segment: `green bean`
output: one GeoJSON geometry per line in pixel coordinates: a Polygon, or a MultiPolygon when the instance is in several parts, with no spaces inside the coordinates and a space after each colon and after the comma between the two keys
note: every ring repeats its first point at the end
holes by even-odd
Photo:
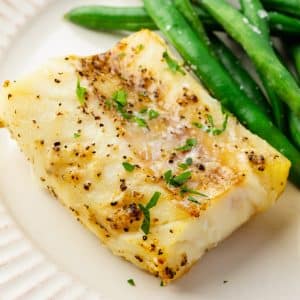
{"type": "MultiPolygon", "coordinates": [[[[208,30],[212,31],[217,30],[217,31],[222,30],[222,27],[204,10],[201,7],[193,5],[193,7],[206,30],[208,30]]],[[[300,34],[300,31],[299,32],[300,34]]]]}
{"type": "Polygon", "coordinates": [[[239,86],[252,101],[257,105],[264,111],[266,115],[270,115],[270,107],[267,102],[257,83],[255,81],[250,75],[243,67],[241,63],[228,47],[217,38],[211,37],[212,42],[212,46],[218,58],[223,65],[229,73],[232,78],[236,81],[239,86]]]}
{"type": "Polygon", "coordinates": [[[201,0],[202,4],[207,10],[224,28],[232,37],[232,38],[240,43],[254,63],[257,69],[264,77],[268,82],[270,86],[276,93],[290,108],[296,115],[300,116],[300,89],[296,82],[292,76],[279,60],[267,41],[263,37],[259,29],[249,23],[248,19],[244,17],[241,13],[223,0],[201,0]]]}
{"type": "MultiPolygon", "coordinates": [[[[261,34],[270,46],[272,42],[271,42],[269,34],[269,27],[266,19],[267,15],[260,1],[261,0],[240,0],[241,7],[245,17],[247,17],[251,24],[255,26],[260,30],[261,34]]],[[[285,108],[281,100],[273,89],[269,82],[261,72],[258,72],[261,79],[265,88],[267,94],[272,107],[273,116],[274,116],[275,123],[281,131],[285,132],[285,116],[284,112],[285,108]]]]}
{"type": "MultiPolygon", "coordinates": [[[[156,30],[154,29],[158,29],[146,12],[143,7],[121,7],[123,8],[104,6],[84,6],[82,7],[78,7],[68,12],[65,16],[66,19],[74,23],[83,27],[95,30],[121,30],[136,31],[145,28],[156,30]]],[[[272,33],[276,35],[286,34],[289,35],[300,35],[300,20],[280,14],[272,11],[269,15],[269,22],[272,33]]],[[[195,9],[206,29],[211,30],[222,30],[221,26],[203,10],[198,5],[195,9]]]]}
{"type": "Polygon", "coordinates": [[[300,44],[293,46],[292,49],[292,53],[295,64],[295,67],[297,71],[299,78],[300,76],[300,44]]]}
{"type": "Polygon", "coordinates": [[[298,16],[300,16],[300,0],[262,0],[263,3],[266,8],[275,9],[273,10],[284,12],[298,16]]]}
{"type": "Polygon", "coordinates": [[[289,126],[291,138],[295,144],[298,148],[299,150],[300,148],[300,119],[294,114],[290,112],[289,115],[289,126]]]}
{"type": "Polygon", "coordinates": [[[269,39],[269,27],[267,23],[266,19],[268,16],[267,12],[264,9],[260,1],[258,0],[240,0],[240,2],[243,14],[247,17],[250,22],[258,28],[265,39],[269,39]]]}
{"type": "MultiPolygon", "coordinates": [[[[290,112],[289,119],[289,124],[290,134],[292,139],[297,147],[300,149],[300,118],[291,113],[290,112]]],[[[298,74],[299,79],[300,77],[300,45],[298,44],[299,45],[294,45],[292,48],[292,54],[295,65],[296,70],[298,74]]]]}
{"type": "Polygon", "coordinates": [[[188,22],[198,35],[199,38],[210,47],[210,41],[207,35],[203,25],[198,16],[196,11],[193,8],[189,0],[174,0],[174,2],[178,10],[181,12],[188,22]]]}
{"type": "Polygon", "coordinates": [[[252,102],[238,87],[221,64],[215,58],[210,52],[207,46],[199,39],[194,31],[189,25],[182,15],[178,11],[171,0],[144,0],[145,7],[149,14],[153,19],[159,28],[187,62],[194,66],[195,73],[216,98],[230,111],[235,114],[240,121],[254,133],[259,135],[292,161],[292,167],[290,177],[296,184],[300,185],[300,154],[294,146],[289,141],[273,124],[257,105],[252,102]]]}
{"type": "Polygon", "coordinates": [[[76,24],[90,29],[97,30],[124,30],[135,31],[144,28],[152,29],[156,29],[156,27],[152,20],[146,12],[142,7],[117,7],[101,6],[96,5],[92,6],[84,6],[76,8],[68,12],[65,16],[66,19],[76,24]]]}
{"type": "Polygon", "coordinates": [[[283,132],[287,131],[286,130],[285,106],[284,104],[277,95],[270,85],[267,79],[266,79],[262,76],[260,76],[261,79],[263,84],[272,108],[272,111],[275,123],[279,129],[283,132]]]}
{"type": "Polygon", "coordinates": [[[299,34],[300,28],[300,20],[280,13],[271,11],[273,12],[268,12],[268,20],[270,28],[274,34],[275,30],[278,35],[282,35],[283,33],[288,35],[299,34]]]}

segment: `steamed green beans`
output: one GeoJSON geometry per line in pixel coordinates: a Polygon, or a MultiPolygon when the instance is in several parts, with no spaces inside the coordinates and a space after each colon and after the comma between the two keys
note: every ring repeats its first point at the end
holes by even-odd
{"type": "Polygon", "coordinates": [[[281,63],[267,41],[263,37],[259,29],[255,26],[249,23],[248,19],[244,17],[239,11],[235,9],[223,0],[201,0],[202,4],[207,10],[224,28],[232,37],[235,40],[241,44],[254,63],[257,69],[264,77],[268,81],[270,86],[276,93],[290,108],[296,115],[300,116],[300,89],[293,77],[285,67],[281,63]]]}

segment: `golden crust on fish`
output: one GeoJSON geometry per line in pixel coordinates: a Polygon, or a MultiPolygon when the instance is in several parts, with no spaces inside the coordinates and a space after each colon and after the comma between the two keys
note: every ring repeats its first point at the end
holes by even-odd
{"type": "Polygon", "coordinates": [[[106,53],[89,57],[72,56],[53,60],[28,77],[13,83],[5,82],[0,97],[0,123],[7,127],[33,165],[35,172],[45,187],[68,208],[72,211],[78,220],[98,236],[103,243],[116,255],[122,256],[136,265],[158,276],[166,283],[181,276],[209,249],[213,247],[256,213],[270,207],[282,192],[285,186],[290,165],[289,161],[264,141],[247,130],[233,117],[223,112],[219,103],[188,73],[175,60],[164,41],[154,33],[144,30],[130,36],[106,53]],[[143,210],[155,192],[161,193],[157,203],[150,210],[150,231],[147,235],[141,227],[146,214],[143,210]],[[175,177],[187,172],[185,180],[179,181],[175,177]],[[129,163],[127,170],[122,163],[129,163]]]}

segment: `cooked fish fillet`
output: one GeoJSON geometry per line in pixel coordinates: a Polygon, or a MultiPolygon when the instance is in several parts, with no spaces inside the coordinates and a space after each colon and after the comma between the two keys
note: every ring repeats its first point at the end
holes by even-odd
{"type": "Polygon", "coordinates": [[[244,128],[232,115],[227,118],[220,105],[188,72],[184,71],[163,40],[154,33],[144,30],[127,37],[106,53],[89,57],[70,56],[53,60],[31,75],[16,82],[5,81],[0,97],[0,119],[3,126],[7,127],[31,163],[42,184],[72,212],[78,220],[94,233],[113,253],[158,276],[166,283],[181,276],[209,249],[215,246],[256,213],[267,209],[275,202],[285,187],[290,165],[289,161],[264,141],[244,128]],[[158,202],[146,207],[153,195],[159,196],[156,192],[161,192],[158,202]],[[147,213],[150,214],[149,233],[147,229],[147,213]]]}

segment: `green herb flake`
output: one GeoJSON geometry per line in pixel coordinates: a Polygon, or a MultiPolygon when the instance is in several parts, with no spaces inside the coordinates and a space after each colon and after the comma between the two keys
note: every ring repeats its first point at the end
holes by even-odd
{"type": "Polygon", "coordinates": [[[182,185],[188,180],[190,179],[192,175],[191,171],[187,171],[180,174],[176,176],[173,176],[172,172],[173,171],[169,170],[164,173],[164,179],[166,182],[166,183],[171,185],[175,187],[178,187],[182,185]]]}
{"type": "Polygon", "coordinates": [[[170,184],[177,187],[182,185],[188,181],[191,177],[192,175],[191,171],[187,171],[182,173],[181,174],[176,176],[172,178],[171,177],[170,184]]]}
{"type": "Polygon", "coordinates": [[[129,172],[131,172],[135,169],[135,165],[133,165],[127,162],[123,162],[122,164],[125,170],[129,172]]]}
{"type": "Polygon", "coordinates": [[[193,147],[197,145],[197,140],[193,138],[189,138],[191,139],[187,139],[185,145],[184,145],[180,147],[176,148],[176,150],[185,152],[186,151],[190,151],[193,147]]]}
{"type": "Polygon", "coordinates": [[[178,166],[184,170],[185,170],[190,166],[191,166],[193,162],[192,158],[187,158],[185,162],[186,163],[180,163],[178,166]]]}
{"type": "Polygon", "coordinates": [[[186,170],[189,166],[185,163],[181,163],[177,165],[181,168],[181,169],[186,170]]]}
{"type": "Polygon", "coordinates": [[[155,207],[161,195],[161,193],[159,192],[155,192],[146,206],[147,209],[150,209],[154,207],[154,205],[155,207]]]}
{"type": "Polygon", "coordinates": [[[142,230],[146,235],[149,234],[150,228],[150,209],[157,205],[157,203],[161,195],[161,193],[159,192],[155,192],[146,206],[139,204],[139,207],[142,212],[143,212],[144,218],[141,228],[142,230]]]}
{"type": "Polygon", "coordinates": [[[77,98],[80,104],[83,105],[85,104],[85,97],[87,93],[87,89],[86,88],[81,86],[80,83],[79,79],[78,78],[77,83],[76,92],[77,98]]]}
{"type": "Polygon", "coordinates": [[[112,99],[118,104],[123,107],[127,104],[127,93],[123,90],[119,90],[117,91],[113,94],[112,99]]]}
{"type": "Polygon", "coordinates": [[[121,59],[123,58],[127,55],[126,54],[125,52],[121,52],[118,56],[120,60],[121,59]]]}
{"type": "Polygon", "coordinates": [[[139,207],[140,209],[143,213],[144,217],[143,222],[141,226],[142,231],[147,235],[148,233],[149,235],[150,227],[150,211],[145,207],[141,204],[139,204],[139,207]]]}
{"type": "Polygon", "coordinates": [[[189,188],[186,186],[182,186],[180,190],[181,194],[188,193],[201,196],[204,197],[208,197],[207,195],[197,191],[189,188]]]}
{"type": "Polygon", "coordinates": [[[146,107],[142,108],[139,112],[140,114],[144,114],[147,113],[148,109],[149,108],[146,107]]]}
{"type": "Polygon", "coordinates": [[[143,44],[139,44],[136,48],[137,53],[141,52],[144,48],[145,48],[143,44]]]}
{"type": "Polygon", "coordinates": [[[160,283],[161,288],[162,287],[164,287],[164,284],[162,280],[160,283]]]}
{"type": "Polygon", "coordinates": [[[104,105],[105,103],[105,107],[106,106],[109,108],[113,107],[112,106],[112,101],[108,100],[105,100],[104,105]]]}
{"type": "Polygon", "coordinates": [[[203,125],[202,124],[197,122],[193,122],[192,125],[200,129],[204,128],[203,127],[203,125]]]}
{"type": "Polygon", "coordinates": [[[207,115],[208,126],[201,124],[197,122],[194,122],[191,124],[198,128],[201,129],[206,132],[210,133],[215,136],[222,134],[226,129],[227,127],[229,115],[228,113],[225,113],[225,117],[221,127],[220,129],[215,127],[215,124],[212,116],[211,115],[207,115]]]}
{"type": "Polygon", "coordinates": [[[140,127],[143,127],[148,128],[147,121],[146,123],[145,119],[135,116],[134,118],[134,122],[140,127]]]}
{"type": "Polygon", "coordinates": [[[129,285],[134,286],[135,286],[135,281],[132,279],[128,279],[127,281],[129,285]]]}
{"type": "Polygon", "coordinates": [[[221,134],[226,130],[228,122],[228,114],[226,114],[225,117],[224,121],[223,121],[221,129],[214,128],[212,132],[212,134],[216,136],[216,135],[220,135],[221,134]]]}
{"type": "Polygon", "coordinates": [[[150,109],[148,113],[149,118],[150,120],[155,119],[159,116],[159,113],[156,111],[152,109],[150,109]]]}
{"type": "Polygon", "coordinates": [[[164,179],[168,185],[169,184],[170,184],[172,177],[173,177],[172,172],[173,171],[169,170],[165,172],[164,175],[164,179]]]}
{"type": "Polygon", "coordinates": [[[81,135],[82,134],[75,132],[77,133],[74,133],[73,137],[75,138],[79,138],[81,135]]]}
{"type": "Polygon", "coordinates": [[[133,115],[129,113],[125,110],[123,106],[117,103],[117,110],[121,115],[123,118],[128,120],[132,119],[133,115]]]}
{"type": "Polygon", "coordinates": [[[201,204],[198,200],[191,196],[189,196],[188,199],[189,201],[197,204],[201,204]]]}
{"type": "Polygon", "coordinates": [[[183,75],[185,75],[185,73],[176,60],[172,59],[169,55],[167,51],[166,50],[163,54],[163,57],[168,65],[169,69],[174,73],[178,72],[183,75]]]}

